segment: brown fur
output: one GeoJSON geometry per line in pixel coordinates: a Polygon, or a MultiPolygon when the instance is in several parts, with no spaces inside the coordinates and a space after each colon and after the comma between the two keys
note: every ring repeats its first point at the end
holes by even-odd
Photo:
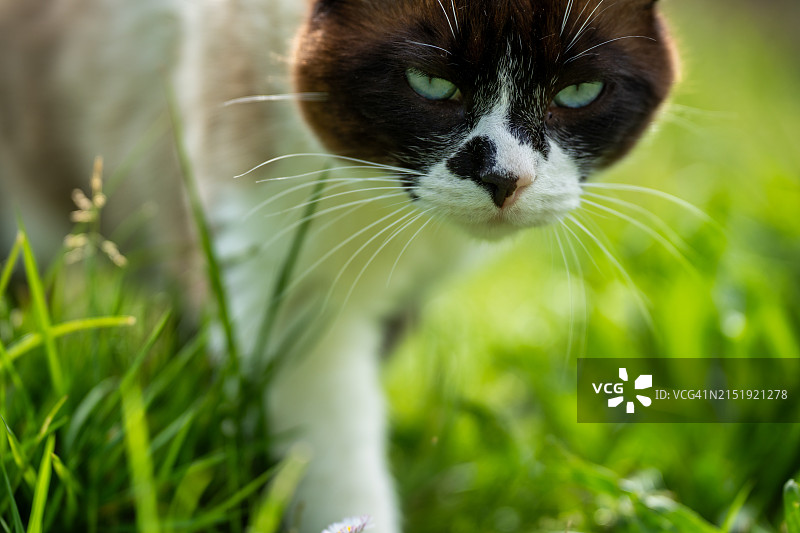
{"type": "MultiPolygon", "coordinates": [[[[625,0],[600,4],[592,22],[570,52],[565,51],[573,35],[598,5],[600,0],[575,1],[563,36],[559,36],[567,2],[563,0],[499,0],[488,7],[484,2],[454,2],[459,21],[457,31],[450,2],[407,0],[392,2],[355,2],[319,1],[298,42],[295,65],[295,80],[299,91],[329,92],[328,102],[303,104],[304,115],[329,149],[339,153],[393,163],[408,162],[402,155],[416,138],[442,136],[458,131],[461,123],[478,114],[477,94],[486,74],[507,55],[506,42],[517,48],[511,55],[526,59],[530,78],[529,91],[544,86],[547,98],[534,109],[524,110],[531,122],[559,119],[547,105],[562,87],[581,81],[587,71],[593,76],[607,72],[636,79],[639,89],[643,110],[636,110],[635,121],[601,157],[600,166],[616,161],[631,148],[668,94],[676,73],[671,42],[654,2],[647,0],[625,0]],[[405,66],[421,64],[428,73],[451,80],[465,93],[464,102],[419,102],[409,91],[403,76],[405,66]],[[612,39],[632,35],[641,36],[607,43],[586,54],[584,61],[566,62],[569,57],[612,39]],[[415,130],[414,125],[423,121],[437,124],[433,128],[415,130]],[[407,40],[429,44],[452,52],[410,44],[407,40]],[[411,130],[408,136],[398,132],[397,123],[411,130]],[[455,39],[450,24],[459,36],[455,39]]],[[[577,117],[562,112],[561,124],[577,117]]]]}

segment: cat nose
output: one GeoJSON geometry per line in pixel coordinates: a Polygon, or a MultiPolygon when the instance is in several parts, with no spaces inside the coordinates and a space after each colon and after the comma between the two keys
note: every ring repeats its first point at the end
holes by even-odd
{"type": "Polygon", "coordinates": [[[498,208],[502,208],[508,198],[512,196],[518,187],[518,178],[506,173],[489,172],[489,173],[482,174],[478,177],[483,186],[488,189],[490,195],[494,203],[498,208]]]}
{"type": "Polygon", "coordinates": [[[497,170],[497,148],[494,142],[486,136],[479,136],[471,139],[461,147],[457,153],[447,161],[447,167],[451,172],[462,179],[469,179],[487,190],[493,202],[498,208],[502,208],[508,199],[513,196],[518,187],[518,178],[510,173],[497,170]]]}

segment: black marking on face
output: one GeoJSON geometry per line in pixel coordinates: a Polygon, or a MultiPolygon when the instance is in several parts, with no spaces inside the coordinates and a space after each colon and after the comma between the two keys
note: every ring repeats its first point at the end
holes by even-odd
{"type": "Polygon", "coordinates": [[[457,153],[447,161],[446,166],[452,173],[462,179],[470,179],[487,191],[497,207],[501,207],[507,198],[513,194],[517,187],[517,178],[509,173],[496,168],[497,164],[497,147],[488,137],[480,136],[472,139],[459,149],[457,153]]]}
{"type": "Polygon", "coordinates": [[[524,112],[519,113],[513,110],[511,111],[509,128],[512,135],[522,144],[528,145],[534,150],[540,153],[546,158],[549,156],[550,147],[545,136],[544,125],[543,121],[539,118],[534,119],[524,112]]]}
{"type": "Polygon", "coordinates": [[[446,165],[448,169],[455,175],[463,179],[475,179],[474,177],[491,172],[496,164],[497,150],[495,144],[487,137],[476,137],[467,142],[454,156],[449,159],[446,165]]]}

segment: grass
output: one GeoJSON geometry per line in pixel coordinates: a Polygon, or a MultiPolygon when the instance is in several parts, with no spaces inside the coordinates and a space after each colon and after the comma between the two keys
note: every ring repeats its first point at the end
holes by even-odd
{"type": "MultiPolygon", "coordinates": [[[[265,498],[258,493],[273,478],[272,463],[264,446],[237,449],[240,472],[252,471],[264,473],[230,488],[226,459],[240,424],[232,419],[220,381],[231,377],[218,374],[206,358],[205,333],[183,340],[165,301],[159,316],[143,294],[82,285],[88,290],[99,290],[93,300],[98,309],[129,309],[131,315],[113,315],[96,318],[64,320],[65,315],[82,314],[87,309],[75,309],[78,299],[53,296],[79,280],[82,274],[72,267],[58,270],[48,284],[30,264],[32,254],[22,253],[29,274],[28,287],[38,284],[49,293],[46,322],[33,302],[21,303],[22,313],[13,312],[5,299],[2,306],[4,332],[14,341],[0,344],[3,366],[0,408],[7,428],[1,446],[5,489],[0,504],[1,525],[9,531],[46,531],[221,531],[242,530],[242,513],[258,513],[261,508],[273,509],[291,494],[297,475],[281,483],[281,489],[265,498]],[[48,334],[60,357],[60,367],[46,365],[48,350],[43,343],[48,334]],[[46,374],[59,368],[63,391],[46,374]],[[191,381],[176,380],[191,366],[191,381]],[[134,321],[133,315],[152,318],[134,321]],[[26,517],[24,530],[19,516],[26,517]],[[224,435],[218,428],[229,427],[224,435]],[[109,295],[121,300],[108,301],[109,295]]],[[[290,455],[282,469],[297,464],[298,458],[290,455]]],[[[17,247],[25,248],[25,234],[21,232],[17,247]]]]}
{"type": "MultiPolygon", "coordinates": [[[[800,218],[800,153],[795,146],[800,135],[800,73],[793,55],[737,8],[668,4],[685,55],[686,77],[657,132],[631,158],[603,179],[664,190],[703,209],[714,224],[661,196],[596,189],[607,197],[596,202],[626,214],[627,220],[590,206],[581,222],[599,237],[578,242],[566,231],[533,231],[493,255],[489,262],[452,280],[426,307],[419,327],[400,347],[385,372],[393,422],[392,451],[409,531],[467,533],[478,531],[751,532],[799,532],[800,425],[576,424],[574,374],[576,356],[664,358],[716,356],[800,357],[800,218]],[[655,234],[669,240],[687,258],[682,262],[655,234]],[[631,284],[641,292],[647,318],[631,284]],[[598,243],[614,253],[614,261],[606,257],[598,243]],[[627,271],[630,281],[618,272],[615,260],[627,271]]],[[[263,403],[258,395],[230,395],[241,386],[235,364],[215,366],[208,356],[209,324],[187,333],[169,298],[137,285],[134,265],[118,266],[105,253],[99,226],[84,223],[84,261],[69,265],[60,260],[43,275],[23,230],[0,270],[0,407],[5,432],[0,438],[0,528],[9,532],[279,531],[280,519],[309,459],[299,448],[278,464],[270,457],[263,403]],[[12,269],[25,278],[25,289],[10,288],[12,269]]]]}

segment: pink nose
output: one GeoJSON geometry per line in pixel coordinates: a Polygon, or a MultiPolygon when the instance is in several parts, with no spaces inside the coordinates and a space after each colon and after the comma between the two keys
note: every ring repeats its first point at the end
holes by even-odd
{"type": "Polygon", "coordinates": [[[488,190],[491,197],[496,206],[502,208],[508,198],[512,197],[517,189],[518,178],[509,174],[503,174],[491,172],[490,173],[482,174],[478,176],[480,180],[488,190]]]}
{"type": "Polygon", "coordinates": [[[505,209],[509,208],[516,203],[524,190],[531,186],[534,180],[528,175],[524,175],[516,179],[515,187],[511,194],[507,196],[499,207],[505,209]]]}

